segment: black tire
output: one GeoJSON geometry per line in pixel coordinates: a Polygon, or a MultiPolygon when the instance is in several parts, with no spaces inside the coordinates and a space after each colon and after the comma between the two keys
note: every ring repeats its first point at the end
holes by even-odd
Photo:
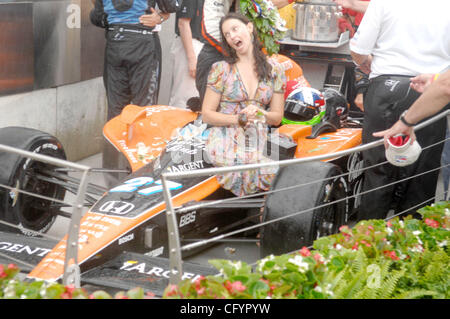
{"type": "Polygon", "coordinates": [[[349,202],[348,219],[353,220],[353,221],[357,220],[361,203],[361,195],[362,187],[364,179],[363,167],[363,160],[361,152],[356,152],[347,157],[346,163],[347,173],[348,171],[347,182],[348,190],[347,195],[349,198],[349,202]]]}
{"type": "MultiPolygon", "coordinates": [[[[298,250],[304,246],[308,247],[319,237],[326,236],[337,232],[339,228],[346,222],[347,204],[344,178],[336,177],[328,180],[269,194],[266,201],[263,220],[269,221],[306,210],[308,211],[286,218],[263,227],[261,233],[261,258],[270,254],[278,255],[298,250]],[[333,204],[313,209],[316,207],[333,201],[339,201],[333,204]]],[[[341,174],[341,169],[333,164],[321,162],[313,162],[293,165],[281,168],[271,187],[273,191],[329,178],[341,174]]]]}
{"type": "MultiPolygon", "coordinates": [[[[8,189],[1,188],[0,205],[0,219],[19,226],[19,229],[10,227],[6,227],[9,231],[20,232],[31,236],[36,235],[27,229],[42,233],[47,232],[54,222],[56,218],[59,208],[52,202],[48,200],[39,198],[22,193],[13,192],[8,189]]],[[[0,171],[0,183],[6,185],[37,194],[61,200],[65,197],[65,190],[54,183],[37,179],[35,173],[42,173],[42,169],[52,169],[52,165],[29,159],[12,153],[4,152],[0,152],[0,163],[2,163],[0,171]]],[[[32,129],[20,127],[8,127],[0,129],[0,144],[2,144],[45,155],[61,159],[66,159],[65,152],[60,142],[54,137],[44,132],[32,129]]],[[[0,225],[4,229],[4,225],[0,225]]]]}

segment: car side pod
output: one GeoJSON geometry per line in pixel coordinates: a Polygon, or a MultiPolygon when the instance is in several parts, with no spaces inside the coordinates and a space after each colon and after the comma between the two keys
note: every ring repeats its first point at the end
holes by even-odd
{"type": "Polygon", "coordinates": [[[294,251],[306,246],[312,245],[313,241],[319,237],[326,236],[337,232],[340,226],[344,224],[346,217],[345,183],[341,177],[335,177],[341,174],[341,169],[334,164],[323,162],[307,162],[281,167],[271,186],[271,191],[275,191],[267,196],[265,208],[262,221],[266,222],[291,215],[292,217],[282,219],[262,227],[260,250],[261,258],[270,254],[282,254],[294,251]]]}

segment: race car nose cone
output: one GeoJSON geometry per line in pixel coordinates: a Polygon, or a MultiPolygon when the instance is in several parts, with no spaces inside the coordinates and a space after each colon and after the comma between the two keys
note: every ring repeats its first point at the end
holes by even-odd
{"type": "Polygon", "coordinates": [[[401,135],[397,135],[388,139],[388,147],[385,152],[386,158],[391,164],[400,167],[410,165],[416,161],[420,155],[422,149],[417,140],[411,143],[411,140],[409,136],[401,135]]]}

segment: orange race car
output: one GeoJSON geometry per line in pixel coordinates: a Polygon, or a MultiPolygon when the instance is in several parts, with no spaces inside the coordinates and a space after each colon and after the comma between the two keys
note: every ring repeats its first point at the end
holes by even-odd
{"type": "MultiPolygon", "coordinates": [[[[205,127],[198,112],[162,105],[142,107],[128,104],[119,117],[114,118],[104,126],[104,135],[128,161],[132,172],[109,190],[89,184],[86,200],[89,210],[81,219],[78,241],[78,262],[82,275],[81,282],[120,289],[127,289],[138,286],[160,295],[168,282],[168,237],[161,174],[165,172],[183,172],[212,167],[203,157],[205,143],[202,137],[205,127]]],[[[175,208],[185,208],[176,215],[182,244],[201,238],[208,238],[242,227],[304,211],[287,219],[247,232],[246,236],[260,235],[261,255],[286,253],[311,244],[315,238],[333,233],[351,217],[358,203],[355,199],[360,187],[362,174],[356,170],[362,165],[358,152],[351,155],[320,161],[300,163],[280,168],[268,194],[242,198],[236,198],[229,192],[221,188],[215,176],[204,176],[171,180],[169,184],[175,208]],[[198,203],[213,203],[194,210],[186,209],[198,203]]],[[[359,121],[348,116],[348,104],[340,92],[328,89],[322,92],[309,88],[298,64],[280,55],[279,60],[286,65],[288,80],[302,80],[302,85],[287,95],[283,124],[273,130],[279,138],[270,139],[266,150],[269,157],[276,155],[278,159],[303,158],[346,150],[361,144],[361,130],[359,121]],[[310,98],[317,107],[311,109],[310,98]],[[323,104],[317,103],[321,95],[323,104]]],[[[58,280],[63,277],[67,236],[58,243],[41,238],[11,233],[11,228],[0,226],[9,230],[0,233],[0,263],[6,259],[27,261],[22,268],[30,271],[27,277],[31,279],[58,280]]],[[[0,183],[61,200],[66,191],[74,191],[74,179],[50,166],[9,153],[1,152],[2,167],[0,173],[0,183]]],[[[27,234],[26,228],[40,232],[48,230],[61,208],[57,203],[3,189],[0,200],[2,204],[1,219],[22,227],[22,233],[27,234]]],[[[58,158],[65,158],[63,147],[54,136],[27,128],[9,127],[0,129],[0,143],[58,158]]],[[[191,278],[197,275],[215,273],[209,266],[184,263],[184,278],[191,278]]],[[[185,256],[199,250],[185,251],[185,256]]]]}

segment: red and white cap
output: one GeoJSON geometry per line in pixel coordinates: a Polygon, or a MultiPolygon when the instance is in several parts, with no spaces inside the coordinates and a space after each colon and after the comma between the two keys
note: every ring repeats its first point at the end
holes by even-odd
{"type": "Polygon", "coordinates": [[[417,160],[421,153],[421,147],[417,141],[411,142],[410,136],[402,135],[397,135],[392,137],[387,140],[388,146],[385,152],[386,158],[391,164],[400,167],[410,165],[417,160]]]}

